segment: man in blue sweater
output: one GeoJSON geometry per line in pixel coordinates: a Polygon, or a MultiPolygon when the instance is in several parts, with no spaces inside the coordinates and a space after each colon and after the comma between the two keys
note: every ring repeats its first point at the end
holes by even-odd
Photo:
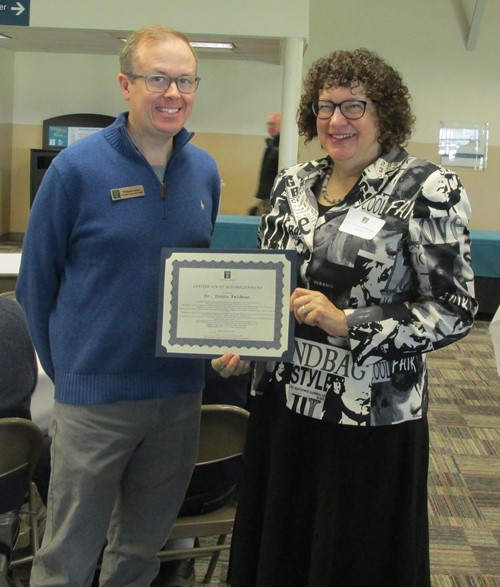
{"type": "Polygon", "coordinates": [[[129,111],[121,114],[111,126],[73,144],[55,157],[36,195],[24,241],[17,295],[26,313],[31,335],[43,366],[55,384],[55,403],[52,426],[52,476],[48,502],[47,526],[43,543],[33,565],[31,587],[90,585],[101,550],[105,544],[99,584],[108,587],[148,587],[159,567],[155,554],[165,542],[183,500],[197,452],[201,392],[204,385],[203,360],[155,357],[161,247],[209,247],[219,205],[220,179],[215,162],[207,153],[189,144],[192,134],[183,127],[191,112],[198,83],[197,58],[184,35],[162,26],[150,26],[133,33],[121,51],[119,82],[124,99],[129,102],[129,111]]]}

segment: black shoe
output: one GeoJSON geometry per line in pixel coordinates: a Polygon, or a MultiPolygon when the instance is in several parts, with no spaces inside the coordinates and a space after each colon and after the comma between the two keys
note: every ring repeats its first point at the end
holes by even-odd
{"type": "Polygon", "coordinates": [[[151,587],[192,587],[195,583],[195,574],[194,559],[186,559],[182,560],[168,561],[161,563],[159,574],[151,584],[151,587]]]}

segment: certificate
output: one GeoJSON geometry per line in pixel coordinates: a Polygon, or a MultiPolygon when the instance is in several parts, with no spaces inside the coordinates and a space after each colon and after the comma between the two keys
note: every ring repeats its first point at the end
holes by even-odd
{"type": "Polygon", "coordinates": [[[296,253],[292,251],[218,250],[207,249],[163,249],[160,285],[160,304],[158,324],[157,356],[184,356],[215,357],[227,352],[241,355],[244,359],[291,360],[293,348],[293,315],[289,309],[289,299],[296,280],[296,253]]]}

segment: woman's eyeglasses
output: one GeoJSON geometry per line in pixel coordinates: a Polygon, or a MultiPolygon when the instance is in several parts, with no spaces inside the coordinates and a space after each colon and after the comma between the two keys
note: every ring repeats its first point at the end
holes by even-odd
{"type": "Polygon", "coordinates": [[[339,108],[342,115],[348,119],[353,120],[361,118],[365,113],[368,102],[367,101],[350,99],[339,103],[337,103],[327,100],[316,100],[311,103],[312,110],[315,116],[320,119],[330,119],[333,115],[337,107],[339,108]]]}

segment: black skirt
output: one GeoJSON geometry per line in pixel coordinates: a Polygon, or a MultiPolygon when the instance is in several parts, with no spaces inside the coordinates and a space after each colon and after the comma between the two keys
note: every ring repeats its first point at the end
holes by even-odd
{"type": "Polygon", "coordinates": [[[252,405],[240,498],[232,542],[230,565],[231,587],[430,587],[427,499],[427,479],[429,448],[427,419],[390,426],[360,427],[334,424],[309,418],[292,412],[271,393],[255,399],[252,405]]]}

